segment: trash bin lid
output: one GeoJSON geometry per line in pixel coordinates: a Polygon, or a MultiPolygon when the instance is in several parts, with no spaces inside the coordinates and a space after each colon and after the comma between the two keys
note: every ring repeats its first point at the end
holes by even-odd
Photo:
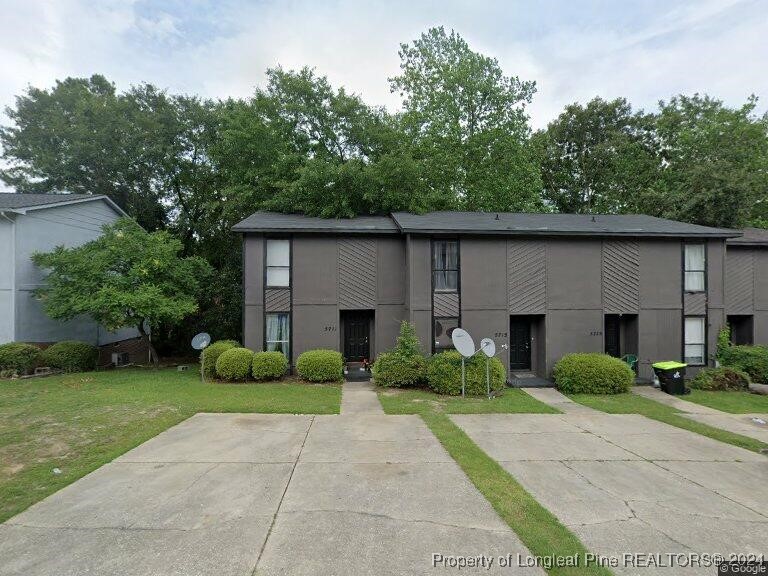
{"type": "Polygon", "coordinates": [[[674,361],[663,361],[652,364],[652,367],[664,370],[669,370],[674,369],[683,368],[687,367],[687,364],[674,361]]]}

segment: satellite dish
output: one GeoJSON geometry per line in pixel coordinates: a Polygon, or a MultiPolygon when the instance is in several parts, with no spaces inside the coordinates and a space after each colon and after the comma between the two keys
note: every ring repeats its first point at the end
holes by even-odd
{"type": "Polygon", "coordinates": [[[452,342],[456,350],[463,356],[468,358],[473,356],[476,352],[473,339],[468,332],[460,328],[456,328],[452,331],[451,338],[452,342]]]}
{"type": "Polygon", "coordinates": [[[490,338],[483,338],[480,343],[480,348],[486,356],[490,358],[494,356],[496,352],[496,348],[494,340],[490,338]]]}
{"type": "Polygon", "coordinates": [[[208,333],[202,332],[193,337],[191,344],[192,348],[196,350],[201,350],[208,346],[211,342],[211,338],[208,333]]]}

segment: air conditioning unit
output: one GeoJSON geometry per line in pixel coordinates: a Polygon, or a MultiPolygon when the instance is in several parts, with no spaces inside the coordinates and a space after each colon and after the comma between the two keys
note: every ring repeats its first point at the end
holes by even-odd
{"type": "Polygon", "coordinates": [[[130,355],[126,352],[115,352],[111,354],[112,364],[117,367],[129,365],[130,361],[130,355]]]}

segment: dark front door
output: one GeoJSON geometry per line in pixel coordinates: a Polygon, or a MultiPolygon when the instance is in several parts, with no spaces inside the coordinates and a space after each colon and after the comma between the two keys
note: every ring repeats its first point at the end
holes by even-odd
{"type": "Polygon", "coordinates": [[[344,317],[344,355],[347,361],[355,362],[359,362],[365,359],[369,359],[370,349],[369,343],[370,337],[370,314],[363,312],[347,312],[344,317]]]}
{"type": "Polygon", "coordinates": [[[516,318],[512,317],[510,324],[510,370],[531,370],[531,351],[530,328],[531,324],[529,318],[516,318]]]}
{"type": "Polygon", "coordinates": [[[605,344],[605,353],[609,355],[617,358],[621,357],[620,330],[620,318],[616,315],[606,315],[605,320],[605,328],[604,332],[605,344]]]}

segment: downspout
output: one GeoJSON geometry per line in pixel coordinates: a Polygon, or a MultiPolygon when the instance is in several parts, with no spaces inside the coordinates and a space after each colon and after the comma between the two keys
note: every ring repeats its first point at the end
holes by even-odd
{"type": "Polygon", "coordinates": [[[16,292],[17,288],[16,283],[16,223],[15,218],[10,218],[5,211],[0,211],[0,215],[11,224],[11,230],[10,269],[10,295],[11,317],[11,342],[16,341],[16,318],[17,314],[16,307],[16,292]]]}

